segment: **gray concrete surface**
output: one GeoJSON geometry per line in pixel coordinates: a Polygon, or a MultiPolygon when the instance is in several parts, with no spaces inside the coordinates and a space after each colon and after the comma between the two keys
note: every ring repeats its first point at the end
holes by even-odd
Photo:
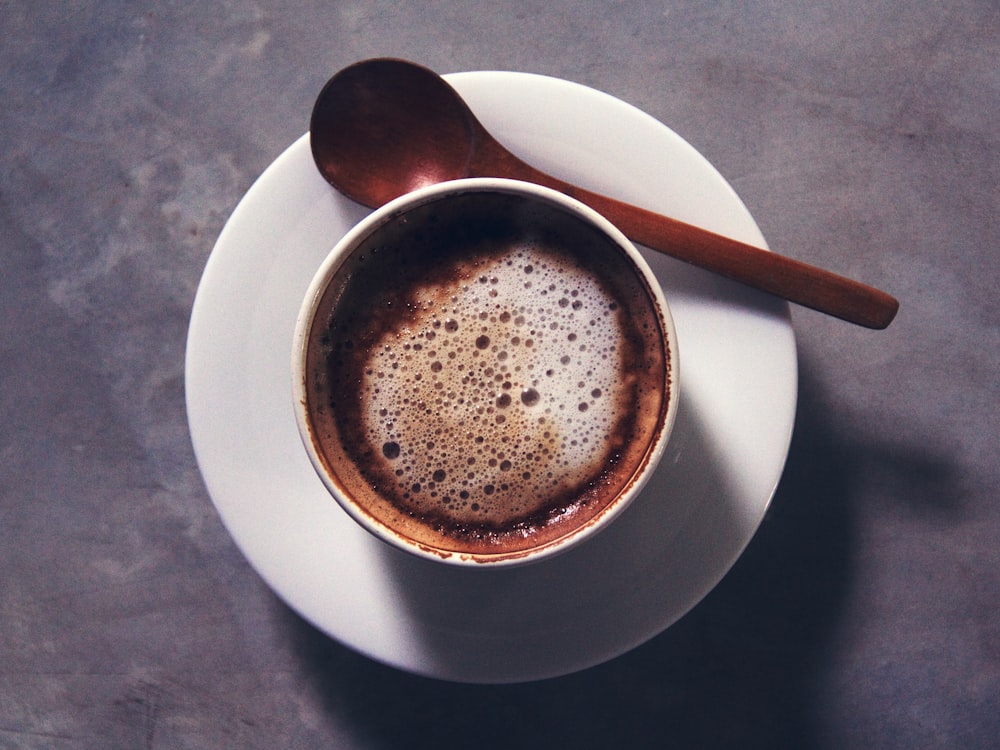
{"type": "Polygon", "coordinates": [[[781,3],[377,1],[128,3],[97,0],[63,3],[9,0],[0,4],[0,561],[0,748],[391,748],[412,747],[987,748],[1000,738],[1000,540],[998,228],[1000,171],[1000,9],[994,1],[781,3]],[[219,230],[251,181],[305,128],[312,100],[327,76],[356,59],[387,54],[415,59],[440,71],[510,69],[557,75],[613,93],[669,124],[710,159],[743,197],[773,248],[887,288],[903,301],[892,328],[875,334],[799,309],[793,313],[802,366],[799,416],[786,472],[768,517],[743,558],[713,593],[677,625],[628,655],[582,673],[529,685],[469,687],[423,679],[382,667],[322,636],[281,604],[249,568],[222,526],[198,474],[186,428],[183,375],[186,328],[196,285],[219,230]]]}

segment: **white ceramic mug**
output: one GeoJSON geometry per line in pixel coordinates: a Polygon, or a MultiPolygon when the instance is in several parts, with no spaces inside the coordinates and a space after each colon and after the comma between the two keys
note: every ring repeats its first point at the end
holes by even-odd
{"type": "Polygon", "coordinates": [[[390,544],[426,558],[452,564],[486,568],[538,560],[583,542],[617,517],[640,492],[664,452],[678,405],[678,353],[673,323],[659,283],[633,244],[605,218],[577,201],[547,188],[512,180],[477,178],[432,185],[402,196],[370,214],[338,242],[315,275],[298,315],[293,350],[293,396],[300,434],[315,469],[333,497],[361,526],[390,544]]]}

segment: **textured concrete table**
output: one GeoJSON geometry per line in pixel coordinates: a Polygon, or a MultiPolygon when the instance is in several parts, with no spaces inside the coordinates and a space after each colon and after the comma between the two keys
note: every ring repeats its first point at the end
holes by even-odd
{"type": "Polygon", "coordinates": [[[1000,467],[998,456],[1000,133],[1000,10],[994,2],[753,4],[739,10],[672,2],[394,2],[141,4],[92,0],[68,4],[15,0],[0,5],[0,327],[0,748],[610,747],[995,748],[1000,731],[1000,467]],[[513,686],[463,686],[407,675],[357,655],[303,623],[258,579],[225,532],[201,481],[186,428],[183,373],[185,337],[196,284],[221,227],[250,183],[305,128],[312,99],[332,71],[376,54],[408,57],[442,71],[494,69],[538,72],[578,81],[633,103],[675,129],[712,161],[746,201],[773,248],[888,289],[903,301],[897,322],[876,334],[796,309],[801,375],[797,422],[786,471],[764,525],[734,569],[698,607],[652,642],[601,666],[560,679],[513,686]]]}

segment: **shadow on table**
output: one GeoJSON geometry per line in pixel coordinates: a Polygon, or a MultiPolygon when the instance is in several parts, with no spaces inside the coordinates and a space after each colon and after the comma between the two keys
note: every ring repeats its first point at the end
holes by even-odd
{"type": "Polygon", "coordinates": [[[448,683],[406,674],[353,654],[289,612],[290,629],[306,672],[312,676],[328,708],[368,747],[401,748],[417,744],[445,748],[524,748],[562,746],[578,748],[689,746],[700,747],[805,747],[813,744],[818,728],[816,691],[827,665],[830,643],[851,585],[854,532],[853,506],[860,484],[874,474],[908,492],[911,481],[924,486],[944,480],[946,469],[916,454],[858,444],[833,430],[827,403],[806,363],[802,363],[797,421],[786,470],[768,516],[743,556],[719,585],[686,617],[652,641],[610,662],[567,677],[518,685],[486,686],[448,683]]]}

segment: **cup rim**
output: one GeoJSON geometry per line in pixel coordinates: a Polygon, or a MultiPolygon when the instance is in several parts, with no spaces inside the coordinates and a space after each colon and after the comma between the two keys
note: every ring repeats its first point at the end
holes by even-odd
{"type": "Polygon", "coordinates": [[[466,568],[489,569],[519,565],[548,558],[577,546],[605,528],[626,509],[641,492],[663,457],[676,418],[679,396],[677,336],[668,302],[654,273],[633,243],[603,215],[576,199],[548,187],[513,179],[480,177],[459,179],[421,187],[396,198],[371,212],[352,227],[332,248],[314,274],[297,315],[293,338],[291,371],[293,403],[299,435],[312,465],[330,495],[351,518],[372,535],[394,547],[426,559],[466,568]],[[575,215],[595,227],[620,247],[640,274],[657,310],[667,353],[666,378],[670,386],[666,405],[646,452],[643,464],[616,498],[583,525],[554,540],[525,550],[502,553],[476,553],[437,549],[402,535],[361,509],[333,478],[317,445],[309,413],[306,380],[306,361],[309,339],[315,313],[330,282],[358,244],[400,215],[424,204],[469,192],[497,192],[521,195],[550,204],[575,215]]]}

